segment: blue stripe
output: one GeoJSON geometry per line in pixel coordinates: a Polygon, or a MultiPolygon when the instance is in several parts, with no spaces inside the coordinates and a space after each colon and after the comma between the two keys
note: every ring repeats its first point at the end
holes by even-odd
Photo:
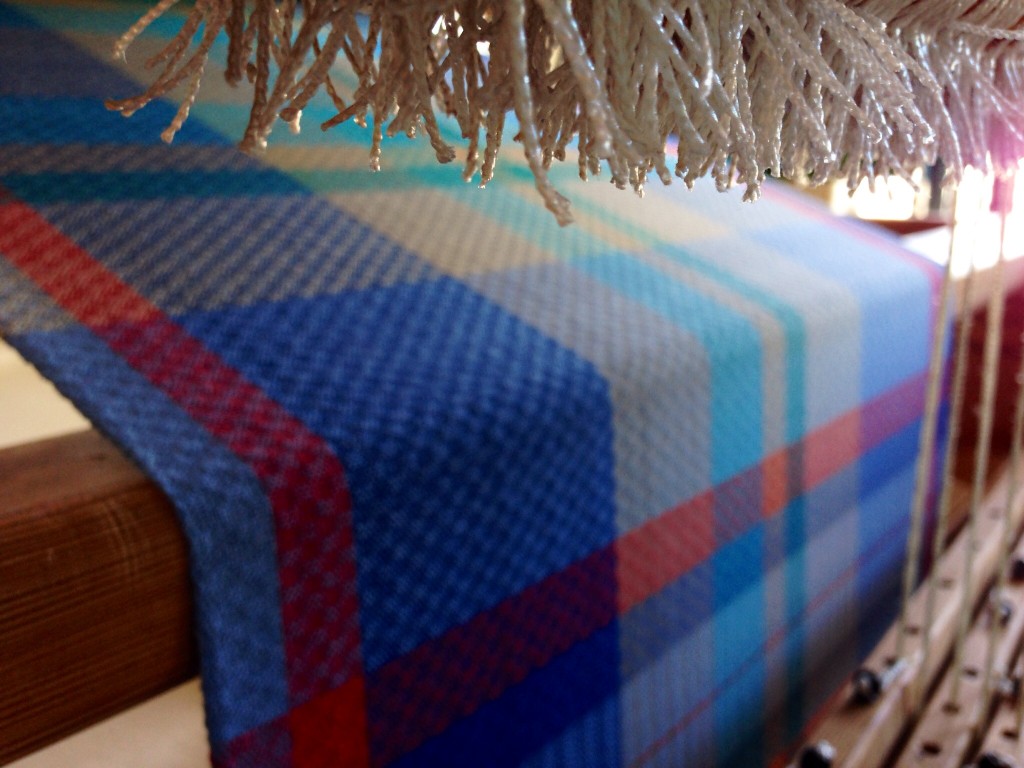
{"type": "Polygon", "coordinates": [[[722,547],[712,558],[713,569],[715,632],[716,686],[723,689],[735,672],[751,658],[758,655],[766,642],[765,627],[764,587],[762,576],[763,529],[759,524],[743,536],[722,547]]]}
{"type": "Polygon", "coordinates": [[[713,556],[632,609],[620,618],[624,638],[628,638],[627,649],[623,655],[623,678],[629,678],[639,674],[672,647],[695,631],[713,616],[714,608],[713,556]]]}
{"type": "Polygon", "coordinates": [[[861,610],[860,652],[864,655],[873,649],[890,623],[898,600],[901,566],[905,556],[906,540],[909,527],[909,507],[914,485],[916,449],[920,424],[920,419],[883,443],[862,458],[860,536],[861,559],[857,574],[857,592],[861,610]]]}
{"type": "Polygon", "coordinates": [[[601,766],[603,761],[610,766],[621,766],[620,725],[620,699],[613,694],[573,722],[561,732],[551,737],[540,750],[523,761],[522,768],[568,768],[574,766],[601,766]]]}
{"type": "Polygon", "coordinates": [[[758,240],[787,259],[834,280],[843,286],[857,300],[861,321],[861,398],[867,402],[926,369],[931,327],[932,288],[924,269],[935,269],[920,259],[921,267],[896,258],[879,258],[862,239],[851,237],[839,237],[835,230],[815,221],[803,221],[793,226],[758,232],[758,240]],[[807,242],[828,242],[827,249],[807,249],[807,242]]]}
{"type": "MultiPolygon", "coordinates": [[[[919,419],[894,434],[861,457],[859,462],[860,470],[859,499],[872,498],[880,489],[889,487],[893,481],[905,476],[907,472],[912,472],[917,453],[921,420],[919,419]]],[[[901,518],[909,514],[909,503],[912,495],[909,490],[905,496],[895,493],[891,494],[888,503],[879,507],[866,507],[863,511],[862,541],[867,545],[877,540],[882,533],[888,531],[895,516],[901,518]],[[898,505],[895,510],[890,505],[898,505]],[[901,502],[904,508],[898,507],[901,502]]]]}
{"type": "Polygon", "coordinates": [[[784,569],[785,599],[784,605],[786,626],[783,652],[786,670],[786,703],[785,712],[788,729],[799,731],[805,721],[805,714],[802,708],[805,673],[805,654],[806,630],[804,624],[804,614],[808,606],[809,592],[806,577],[807,566],[806,535],[807,499],[802,495],[788,504],[782,513],[786,554],[784,569]]]}
{"type": "MultiPolygon", "coordinates": [[[[443,766],[474,768],[512,768],[562,735],[571,725],[585,720],[589,713],[597,711],[602,722],[619,723],[618,700],[611,698],[618,688],[618,626],[614,622],[579,643],[494,701],[484,705],[470,717],[455,724],[408,755],[392,764],[398,768],[436,768],[443,766]]],[[[571,764],[593,768],[612,768],[621,764],[618,727],[591,733],[599,738],[586,741],[563,737],[579,761],[571,764]]]]}
{"type": "Polygon", "coordinates": [[[332,445],[344,465],[353,497],[361,606],[361,625],[365,668],[371,671],[612,542],[615,532],[611,407],[606,380],[588,363],[453,279],[442,278],[415,284],[352,291],[336,296],[263,303],[184,316],[183,325],[332,445]]]}
{"type": "Polygon", "coordinates": [[[301,186],[276,170],[254,168],[250,169],[208,171],[204,170],[111,172],[79,172],[0,175],[0,183],[25,202],[35,206],[61,202],[104,202],[156,200],[168,200],[178,198],[238,198],[295,195],[306,193],[301,186]]]}
{"type": "MultiPolygon", "coordinates": [[[[160,135],[174,117],[176,108],[164,101],[153,102],[129,119],[105,107],[101,98],[84,95],[25,96],[13,95],[0,95],[0,143],[46,143],[59,144],[74,143],[97,144],[107,143],[157,145],[163,143],[160,135]]],[[[175,143],[186,144],[230,146],[232,142],[199,121],[189,120],[176,136],[175,143]]],[[[117,73],[111,70],[110,94],[116,92],[121,81],[117,73]]]]}

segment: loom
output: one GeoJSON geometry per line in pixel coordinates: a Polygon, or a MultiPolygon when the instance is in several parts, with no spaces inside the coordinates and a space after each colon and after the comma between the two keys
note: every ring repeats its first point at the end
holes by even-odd
{"type": "MultiPolygon", "coordinates": [[[[845,178],[851,188],[889,174],[910,179],[914,170],[941,161],[953,185],[968,166],[995,172],[1002,179],[994,205],[1005,221],[1011,207],[1006,190],[1024,150],[1022,11],[1014,3],[906,0],[715,2],[465,2],[449,3],[196,0],[174,35],[148,59],[155,75],[140,95],[111,97],[106,106],[128,117],[163,97],[176,96],[179,105],[161,136],[169,143],[184,126],[204,83],[218,36],[227,33],[227,83],[252,87],[252,102],[239,145],[257,157],[274,149],[276,121],[295,131],[331,130],[351,120],[370,131],[368,165],[385,179],[389,137],[423,135],[438,163],[463,159],[462,179],[499,185],[510,138],[522,145],[526,168],[544,205],[560,225],[572,227],[574,187],[553,180],[558,162],[574,159],[580,177],[643,194],[648,184],[670,184],[674,175],[689,187],[708,175],[721,192],[740,184],[753,202],[770,176],[817,184],[845,178]],[[311,126],[310,105],[317,92],[328,95],[336,115],[311,126]],[[348,86],[335,80],[338,61],[351,76],[348,86]],[[450,128],[454,124],[466,147],[457,149],[450,128]]],[[[935,305],[899,619],[835,699],[837,706],[803,731],[807,746],[794,752],[795,765],[863,767],[887,765],[1023,765],[1019,651],[1024,631],[1019,477],[1024,406],[1018,402],[1007,474],[992,485],[989,455],[1004,297],[1002,253],[988,310],[979,426],[966,528],[943,555],[956,488],[953,471],[958,426],[943,429],[941,415],[947,349],[953,361],[948,394],[951,413],[963,411],[974,274],[963,284],[958,338],[949,344],[954,285],[948,266],[935,305]],[[934,532],[926,537],[928,495],[938,487],[934,532]],[[919,564],[926,550],[934,565],[920,586],[919,564]]],[[[162,0],[116,42],[114,57],[132,56],[132,44],[175,3],[162,0]]],[[[274,746],[236,758],[214,754],[224,765],[269,764],[274,746]]],[[[147,486],[140,504],[167,512],[162,496],[147,486]]],[[[86,463],[109,448],[94,445],[69,451],[86,463]]],[[[119,492],[146,484],[124,469],[119,492]]]]}

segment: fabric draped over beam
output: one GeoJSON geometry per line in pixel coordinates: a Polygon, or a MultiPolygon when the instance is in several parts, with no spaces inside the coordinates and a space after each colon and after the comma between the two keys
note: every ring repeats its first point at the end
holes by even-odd
{"type": "MultiPolygon", "coordinates": [[[[118,3],[0,4],[0,331],[169,493],[188,537],[211,750],[217,766],[530,766],[762,766],[791,744],[814,711],[877,638],[893,608],[912,484],[939,270],[874,232],[831,217],[774,183],[755,207],[698,182],[693,192],[654,184],[642,202],[605,184],[578,185],[574,227],[560,228],[538,202],[525,161],[507,153],[500,182],[481,192],[436,165],[428,142],[396,142],[376,177],[365,170],[366,135],[352,126],[278,137],[260,160],[239,154],[222,131],[245,128],[245,92],[212,82],[171,148],[157,144],[176,107],[158,101],[129,121],[104,109],[99,96],[140,89],[142,55],[121,64],[100,61],[135,12],[118,3]]],[[[149,35],[175,35],[179,21],[166,18],[149,35]]],[[[555,166],[552,179],[571,184],[572,169],[555,166]]]]}
{"type": "MultiPolygon", "coordinates": [[[[851,187],[886,173],[903,176],[940,158],[957,179],[966,165],[1001,170],[1024,154],[1022,11],[1017,3],[953,0],[694,0],[535,0],[422,2],[342,0],[197,0],[178,36],[151,62],[157,74],[143,94],[107,104],[127,115],[183,85],[181,108],[163,135],[169,141],[186,118],[201,81],[213,40],[225,29],[230,43],[225,75],[230,83],[253,82],[252,111],[240,145],[247,151],[260,151],[279,118],[298,128],[303,107],[322,88],[333,98],[338,114],[321,125],[325,129],[349,119],[372,124],[371,164],[377,168],[383,135],[426,133],[439,163],[454,161],[457,152],[439,124],[440,115],[454,116],[467,147],[463,175],[486,183],[492,176],[509,112],[517,118],[514,138],[522,143],[540,194],[562,224],[572,221],[568,202],[548,179],[547,168],[577,142],[580,175],[586,179],[607,164],[612,182],[641,192],[652,171],[665,184],[673,178],[664,146],[678,136],[679,150],[673,171],[688,184],[707,174],[722,188],[739,181],[755,198],[766,175],[806,176],[817,182],[846,177],[851,187]],[[330,66],[341,56],[358,73],[358,85],[350,93],[330,80],[330,66]]],[[[119,57],[148,24],[177,1],[161,0],[115,46],[119,57]]]]}

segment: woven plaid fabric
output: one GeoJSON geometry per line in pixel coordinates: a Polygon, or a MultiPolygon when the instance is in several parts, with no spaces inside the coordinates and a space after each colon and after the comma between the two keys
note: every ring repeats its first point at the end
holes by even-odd
{"type": "MultiPolygon", "coordinates": [[[[877,638],[890,613],[909,505],[937,271],[873,232],[836,221],[778,187],[754,206],[706,187],[651,189],[643,202],[604,183],[571,184],[569,168],[553,172],[572,195],[578,224],[561,230],[539,203],[524,165],[506,151],[495,182],[483,191],[462,182],[457,168],[435,166],[427,143],[398,139],[385,147],[383,173],[368,173],[366,131],[347,125],[324,134],[315,126],[331,109],[311,106],[300,137],[280,130],[262,159],[243,157],[231,145],[245,123],[247,96],[210,77],[192,116],[171,147],[158,139],[175,106],[155,103],[128,121],[103,109],[102,99],[138,92],[145,37],[127,63],[109,64],[110,39],[132,24],[139,6],[42,4],[0,6],[0,326],[5,336],[148,472],[172,497],[189,540],[212,759],[219,766],[757,766],[790,744],[823,698],[877,638]]],[[[153,27],[157,38],[177,30],[172,18],[153,27]]]]}

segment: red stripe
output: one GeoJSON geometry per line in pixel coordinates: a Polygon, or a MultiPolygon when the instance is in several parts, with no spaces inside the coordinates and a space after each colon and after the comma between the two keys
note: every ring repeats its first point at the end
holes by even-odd
{"type": "Polygon", "coordinates": [[[367,766],[370,761],[366,740],[353,740],[350,734],[367,732],[366,693],[362,676],[354,676],[343,685],[314,698],[290,712],[288,716],[292,741],[291,765],[307,768],[341,768],[349,766],[367,766]]]}
{"type": "Polygon", "coordinates": [[[618,591],[618,613],[622,615],[676,581],[712,554],[716,541],[714,526],[714,494],[708,491],[624,534],[615,544],[618,591]]]}
{"type": "Polygon", "coordinates": [[[803,488],[808,489],[813,488],[856,460],[861,453],[861,432],[860,428],[861,410],[855,410],[842,415],[837,419],[807,435],[804,441],[803,465],[803,488]]]}
{"type": "Polygon", "coordinates": [[[107,342],[109,346],[253,468],[268,493],[275,519],[290,704],[295,707],[361,676],[351,499],[342,466],[329,447],[313,432],[166,316],[156,307],[23,203],[0,203],[0,252],[67,311],[107,342]],[[338,606],[337,611],[323,611],[322,606],[338,606]]]}

